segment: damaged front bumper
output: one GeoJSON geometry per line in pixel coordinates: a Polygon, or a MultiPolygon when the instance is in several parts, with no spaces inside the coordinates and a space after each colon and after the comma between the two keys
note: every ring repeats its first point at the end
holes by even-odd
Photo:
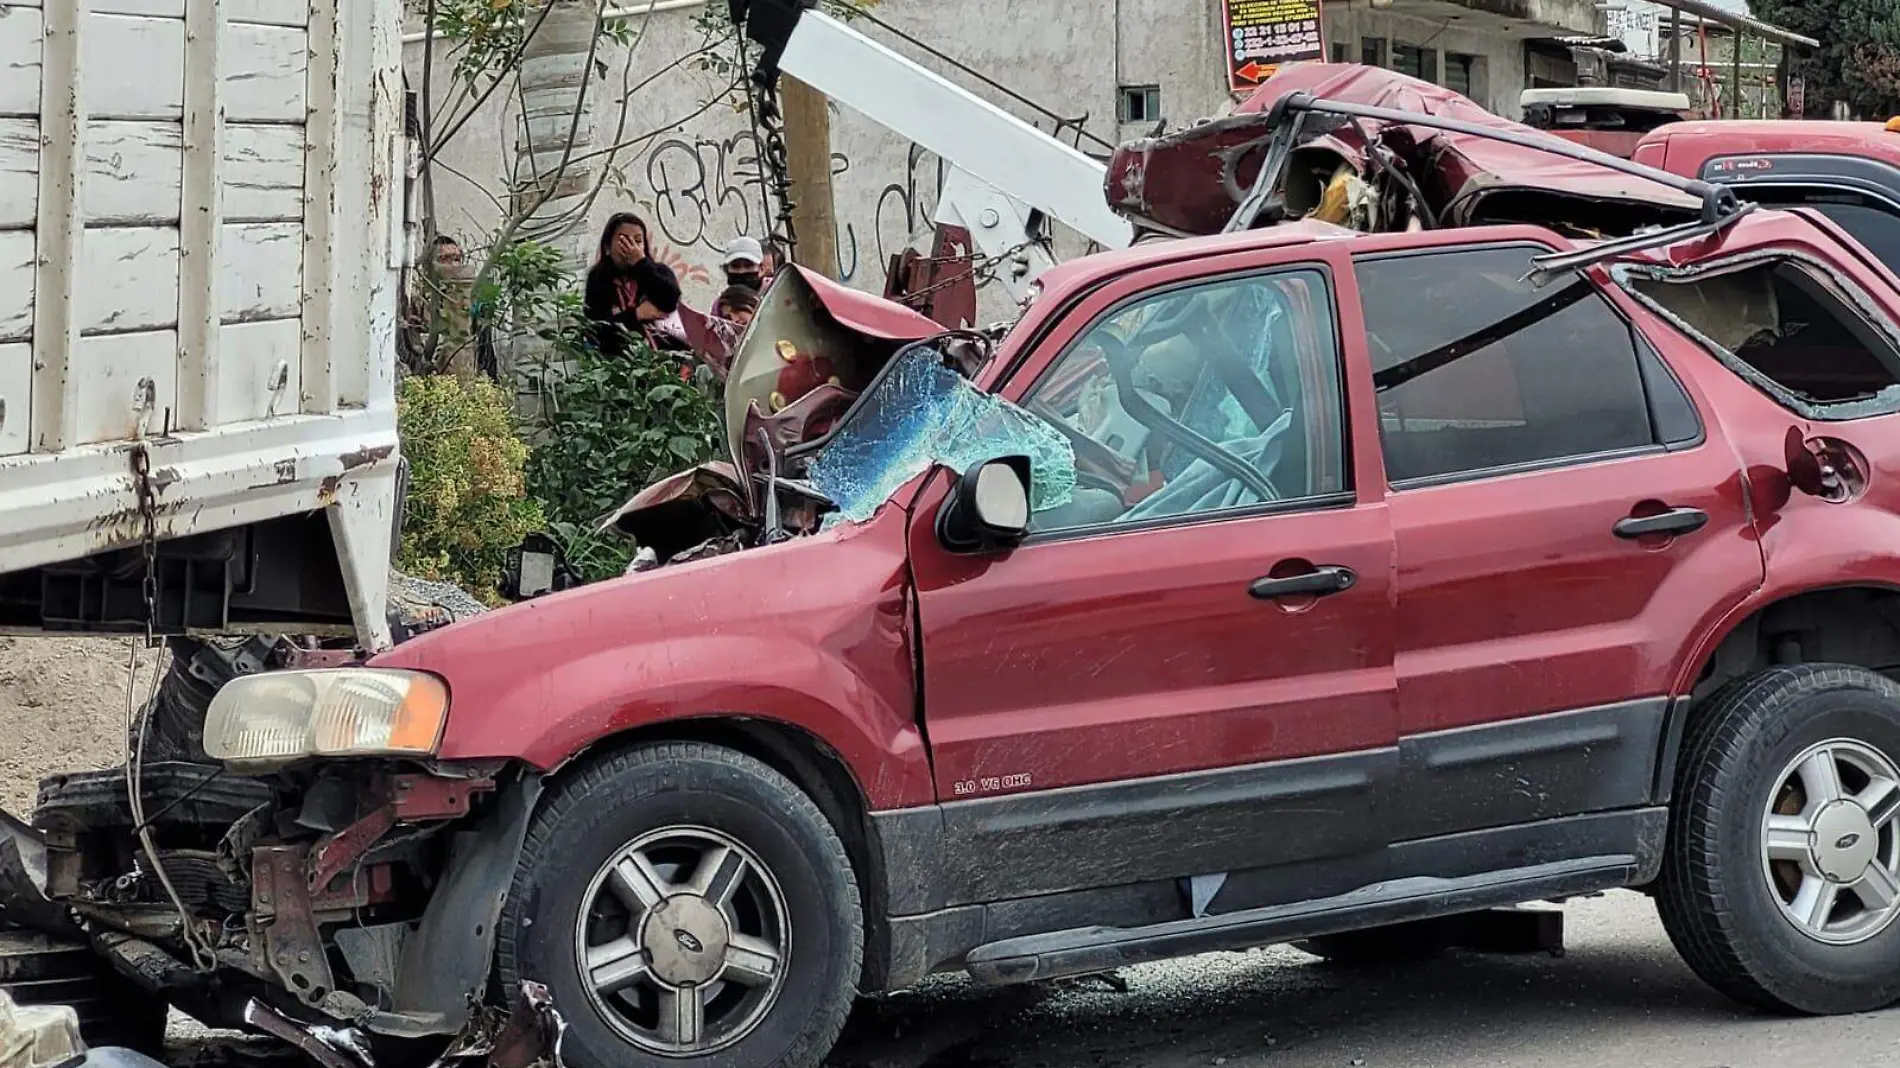
{"type": "Polygon", "coordinates": [[[59,777],[46,783],[33,825],[0,810],[0,921],[88,945],[143,989],[216,1026],[242,1027],[282,1037],[327,1068],[370,1068],[371,1039],[399,1040],[434,1048],[445,1063],[518,1068],[556,1061],[560,1021],[542,988],[511,991],[512,1006],[489,1005],[496,929],[542,783],[538,776],[505,769],[436,769],[446,775],[359,768],[305,782],[302,792],[233,777],[200,765],[146,767],[156,859],[97,803],[114,772],[59,777]],[[241,799],[268,798],[230,820],[241,799]]]}

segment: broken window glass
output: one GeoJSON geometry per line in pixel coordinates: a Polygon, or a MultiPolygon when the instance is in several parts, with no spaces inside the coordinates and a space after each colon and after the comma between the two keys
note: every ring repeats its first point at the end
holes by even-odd
{"type": "Polygon", "coordinates": [[[1880,402],[1885,394],[1900,385],[1900,347],[1851,305],[1838,286],[1818,272],[1791,260],[1776,258],[1729,270],[1670,276],[1628,270],[1623,276],[1630,288],[1716,348],[1730,365],[1783,401],[1814,410],[1817,417],[1846,417],[1843,406],[1880,402]]]}
{"type": "Polygon", "coordinates": [[[809,470],[810,482],[839,508],[826,522],[866,520],[904,484],[937,464],[959,471],[1005,456],[1027,455],[1031,463],[1031,501],[1036,510],[1058,507],[1070,500],[1075,485],[1076,463],[1072,444],[1046,423],[1005,400],[981,391],[944,363],[944,354],[933,346],[915,346],[899,357],[813,462],[809,470]]]}

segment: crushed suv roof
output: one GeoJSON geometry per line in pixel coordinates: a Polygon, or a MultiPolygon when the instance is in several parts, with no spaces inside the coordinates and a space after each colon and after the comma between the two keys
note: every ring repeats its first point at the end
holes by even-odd
{"type": "MultiPolygon", "coordinates": [[[[1373,231],[1522,222],[1542,223],[1586,235],[1625,235],[1643,226],[1681,222],[1699,207],[1693,199],[1661,183],[1520,144],[1394,121],[1309,116],[1290,159],[1281,193],[1281,218],[1315,217],[1373,231]]],[[[1215,233],[1226,223],[1259,173],[1279,119],[1274,106],[1297,92],[1333,102],[1383,108],[1454,120],[1572,150],[1574,144],[1495,115],[1452,91],[1398,73],[1354,64],[1309,64],[1289,68],[1268,81],[1231,116],[1166,136],[1136,141],[1120,148],[1111,160],[1106,187],[1112,205],[1148,230],[1179,235],[1215,233]]]]}

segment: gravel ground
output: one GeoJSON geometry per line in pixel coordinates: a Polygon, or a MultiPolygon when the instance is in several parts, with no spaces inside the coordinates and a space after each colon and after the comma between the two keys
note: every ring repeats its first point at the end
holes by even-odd
{"type": "Polygon", "coordinates": [[[127,720],[126,677],[129,656],[137,646],[141,669],[137,696],[142,704],[150,685],[150,668],[159,654],[142,648],[143,643],[120,639],[19,637],[0,636],[0,804],[19,815],[31,807],[39,779],[48,774],[113,766],[123,762],[127,720]]]}
{"type": "MultiPolygon", "coordinates": [[[[1125,993],[1094,982],[986,991],[958,981],[935,981],[919,991],[863,1002],[831,1062],[833,1068],[1550,1068],[1806,1068],[1900,1065],[1900,1010],[1845,1019],[1781,1019],[1744,1012],[1699,983],[1676,958],[1646,897],[1620,892],[1568,906],[1569,954],[1561,960],[1454,954],[1438,962],[1370,974],[1335,968],[1289,948],[1214,955],[1124,971],[1125,993]]],[[[134,643],[117,639],[0,638],[0,803],[21,812],[43,774],[111,765],[123,758],[126,661],[134,643]]],[[[175,1062],[195,1068],[228,1068],[233,1059],[218,1052],[226,1041],[180,1017],[174,1022],[175,1062]]],[[[142,699],[155,654],[140,650],[142,699]]]]}

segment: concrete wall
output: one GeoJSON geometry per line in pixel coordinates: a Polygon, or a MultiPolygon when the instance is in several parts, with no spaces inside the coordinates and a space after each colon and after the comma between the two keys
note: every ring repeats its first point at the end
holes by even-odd
{"type": "MultiPolygon", "coordinates": [[[[1152,124],[1121,126],[1118,120],[1119,85],[1157,85],[1170,130],[1221,114],[1234,103],[1226,84],[1219,0],[1103,0],[1052,7],[1015,0],[884,0],[874,9],[880,18],[1039,103],[1109,143],[1152,131],[1152,124]]],[[[693,64],[654,76],[702,44],[696,9],[648,15],[629,51],[609,44],[599,57],[609,76],[593,83],[601,102],[595,121],[604,148],[620,127],[619,141],[632,142],[614,158],[614,180],[594,204],[586,226],[594,231],[616,210],[637,210],[650,221],[657,253],[680,271],[690,302],[706,307],[718,289],[717,250],[737,234],[764,235],[773,225],[762,202],[758,146],[746,119],[726,103],[707,106],[728,80],[693,64]],[[633,95],[622,129],[619,86],[650,80],[633,95]]],[[[832,143],[838,223],[839,275],[860,288],[881,291],[887,260],[930,220],[942,171],[936,159],[834,103],[832,143]]],[[[1333,0],[1326,5],[1327,40],[1347,43],[1347,57],[1357,61],[1361,36],[1427,45],[1441,58],[1448,52],[1479,56],[1473,90],[1481,104],[1514,115],[1525,75],[1522,40],[1458,29],[1455,23],[1367,9],[1365,0],[1333,0]]],[[[499,92],[443,153],[436,183],[440,227],[477,248],[495,228],[514,147],[517,108],[509,94],[499,92]]],[[[1051,121],[862,22],[863,30],[1046,130],[1051,121]]],[[[421,88],[421,44],[411,43],[406,54],[411,88],[421,88]]],[[[999,295],[985,291],[983,317],[1001,318],[1011,310],[999,295]]],[[[1077,255],[1085,246],[1071,235],[1058,234],[1059,252],[1077,255]]],[[[439,112],[450,94],[439,76],[434,94],[439,112]]]]}
{"type": "MultiPolygon", "coordinates": [[[[689,64],[657,78],[655,74],[702,45],[695,9],[649,15],[630,49],[604,46],[599,59],[610,73],[595,121],[604,148],[620,126],[619,86],[648,82],[633,95],[619,141],[632,142],[613,159],[614,177],[591,211],[587,227],[597,230],[614,211],[635,210],[650,222],[657,253],[681,273],[690,303],[707,306],[719,288],[718,249],[738,234],[763,235],[775,226],[763,203],[759,146],[746,117],[727,102],[706,106],[727,84],[727,78],[689,64]]],[[[1114,7],[1098,3],[1064,10],[1063,17],[1026,25],[1015,0],[962,0],[950,6],[922,0],[888,0],[878,7],[879,16],[1059,114],[1110,144],[1117,142],[1114,7]]],[[[881,290],[889,256],[901,250],[931,218],[942,173],[937,159],[833,102],[832,146],[840,277],[862,288],[881,290]]],[[[500,92],[443,152],[436,182],[439,226],[473,246],[482,244],[497,224],[517,126],[517,102],[500,92]]],[[[867,25],[865,31],[1046,130],[1055,123],[867,25]]],[[[1153,54],[1184,78],[1191,72],[1196,35],[1183,33],[1172,51],[1153,54]]],[[[421,87],[422,44],[410,43],[406,57],[411,88],[421,87]]],[[[1203,107],[1214,106],[1219,68],[1201,80],[1203,107]]],[[[451,94],[439,79],[434,93],[439,111],[451,94]]],[[[1081,242],[1062,237],[1069,253],[1083,252],[1081,242]]],[[[1006,307],[985,307],[1000,317],[1006,307]]]]}
{"type": "Polygon", "coordinates": [[[1347,61],[1359,62],[1364,38],[1383,38],[1389,56],[1391,47],[1400,43],[1434,49],[1440,73],[1427,79],[1443,85],[1446,53],[1474,56],[1471,97],[1489,111],[1514,118],[1521,117],[1519,94],[1526,86],[1524,41],[1518,38],[1460,28],[1446,19],[1431,19],[1373,10],[1360,3],[1326,5],[1325,27],[1329,50],[1335,44],[1344,45],[1347,61]]]}

